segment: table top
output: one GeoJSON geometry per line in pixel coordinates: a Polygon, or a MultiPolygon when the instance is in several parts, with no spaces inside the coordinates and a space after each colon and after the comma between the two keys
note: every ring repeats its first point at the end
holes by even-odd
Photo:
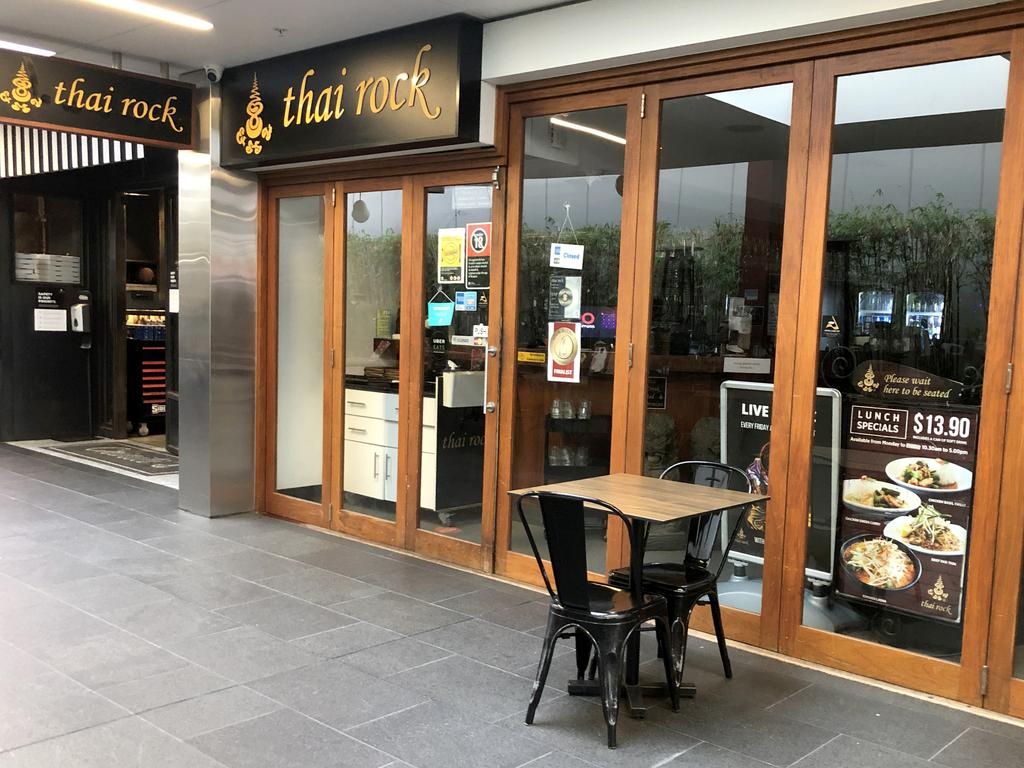
{"type": "Polygon", "coordinates": [[[768,500],[771,497],[671,480],[662,480],[645,476],[619,473],[509,491],[510,495],[521,495],[534,491],[548,491],[595,498],[616,506],[628,517],[657,523],[674,521],[768,500]]]}

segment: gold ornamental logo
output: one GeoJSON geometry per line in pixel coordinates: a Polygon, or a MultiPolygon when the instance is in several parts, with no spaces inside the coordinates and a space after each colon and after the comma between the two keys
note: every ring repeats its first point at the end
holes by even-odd
{"type": "Polygon", "coordinates": [[[0,100],[9,106],[13,111],[28,114],[32,109],[41,107],[43,103],[41,98],[34,96],[32,91],[33,85],[26,71],[24,63],[21,64],[17,72],[11,81],[12,89],[0,91],[0,100]]]}
{"type": "Polygon", "coordinates": [[[857,387],[864,393],[872,393],[878,389],[880,385],[875,378],[875,374],[872,367],[870,364],[862,379],[857,383],[857,387]]]}
{"type": "Polygon", "coordinates": [[[946,590],[942,576],[940,574],[932,587],[928,591],[928,595],[933,599],[940,602],[944,602],[949,598],[949,594],[946,590]]]}
{"type": "Polygon", "coordinates": [[[238,129],[235,138],[237,144],[243,146],[246,154],[257,155],[262,152],[264,141],[270,142],[273,131],[272,125],[265,123],[261,116],[264,109],[256,75],[254,74],[249,100],[246,107],[247,119],[244,125],[238,129]]]}
{"type": "Polygon", "coordinates": [[[764,533],[766,526],[766,511],[764,505],[760,504],[753,504],[750,508],[747,517],[747,523],[752,530],[758,533],[764,533]]]}

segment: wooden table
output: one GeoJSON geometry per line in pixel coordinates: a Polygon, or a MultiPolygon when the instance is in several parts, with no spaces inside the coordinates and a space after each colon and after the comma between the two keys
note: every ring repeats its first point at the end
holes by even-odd
{"type": "MultiPolygon", "coordinates": [[[[653,523],[668,523],[766,501],[771,497],[725,489],[629,474],[619,473],[509,491],[510,495],[517,496],[532,492],[554,492],[598,499],[617,507],[632,523],[631,561],[642,564],[648,528],[653,523]]],[[[626,676],[627,699],[634,717],[643,717],[643,693],[665,694],[665,685],[639,686],[639,633],[631,638],[627,653],[626,676]]],[[[575,680],[569,682],[569,693],[579,695],[600,695],[600,686],[591,680],[575,680]]],[[[679,695],[693,697],[697,690],[693,684],[684,684],[679,695]]],[[[642,585],[635,583],[632,587],[638,600],[642,599],[642,585]]]]}

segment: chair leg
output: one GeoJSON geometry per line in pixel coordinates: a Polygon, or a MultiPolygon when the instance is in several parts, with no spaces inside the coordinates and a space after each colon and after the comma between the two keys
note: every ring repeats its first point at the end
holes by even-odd
{"type": "Polygon", "coordinates": [[[716,589],[707,594],[710,606],[725,677],[728,679],[732,679],[732,670],[725,638],[720,606],[716,589]]]}
{"type": "Polygon", "coordinates": [[[616,730],[619,706],[619,696],[621,684],[621,643],[617,643],[615,647],[606,649],[600,653],[600,659],[599,668],[603,691],[602,704],[607,727],[608,748],[613,748],[617,746],[616,730]]]}
{"type": "Polygon", "coordinates": [[[536,710],[539,704],[552,659],[557,636],[562,627],[555,620],[553,616],[549,616],[548,624],[544,640],[536,678],[526,716],[525,723],[529,725],[533,723],[536,710]]]}
{"type": "MultiPolygon", "coordinates": [[[[591,660],[592,643],[589,637],[582,630],[577,629],[575,633],[577,675],[577,679],[584,680],[591,660]]],[[[596,655],[593,662],[596,663],[596,655]]]]}
{"type": "MultiPolygon", "coordinates": [[[[673,711],[679,711],[680,704],[678,688],[672,654],[667,651],[661,654],[673,711]]],[[[670,648],[670,628],[669,621],[667,617],[656,619],[657,635],[659,648],[670,648]]]]}

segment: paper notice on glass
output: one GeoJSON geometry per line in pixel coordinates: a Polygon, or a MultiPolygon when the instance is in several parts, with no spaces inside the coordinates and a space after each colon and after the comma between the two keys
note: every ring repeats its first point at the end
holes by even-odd
{"type": "Polygon", "coordinates": [[[566,322],[548,322],[548,353],[547,380],[552,381],[578,383],[580,379],[580,357],[581,353],[580,334],[580,323],[566,322]]]}
{"type": "Polygon", "coordinates": [[[571,269],[582,270],[583,266],[584,246],[579,244],[552,243],[550,251],[550,266],[555,267],[571,269]]]}
{"type": "Polygon", "coordinates": [[[437,283],[442,284],[461,284],[465,282],[465,228],[443,228],[438,230],[438,270],[437,283]]]}
{"type": "Polygon", "coordinates": [[[34,331],[61,332],[67,332],[67,310],[63,309],[44,309],[36,308],[34,311],[34,331]]]}
{"type": "Polygon", "coordinates": [[[580,319],[581,305],[582,276],[551,275],[549,282],[549,320],[558,320],[580,319]]]}

